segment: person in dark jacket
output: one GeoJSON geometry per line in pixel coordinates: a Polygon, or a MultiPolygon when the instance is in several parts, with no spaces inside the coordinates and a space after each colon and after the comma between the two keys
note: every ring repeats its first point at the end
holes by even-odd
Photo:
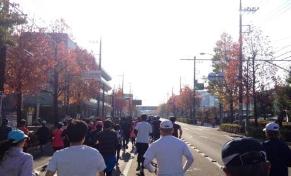
{"type": "Polygon", "coordinates": [[[112,120],[105,120],[103,124],[103,131],[102,131],[97,134],[97,138],[98,148],[99,151],[103,157],[106,165],[106,169],[104,171],[106,175],[107,176],[111,176],[112,174],[113,169],[116,164],[116,150],[118,146],[118,140],[116,132],[112,129],[113,125],[111,121],[112,120]]]}
{"type": "Polygon", "coordinates": [[[2,124],[0,128],[0,141],[8,140],[7,139],[8,134],[12,129],[12,128],[8,126],[8,121],[7,119],[3,119],[2,122],[2,124]]]}
{"type": "Polygon", "coordinates": [[[270,161],[271,165],[270,176],[288,176],[288,169],[291,165],[291,152],[287,144],[279,138],[279,126],[277,123],[271,122],[266,125],[266,126],[263,131],[264,131],[266,136],[269,139],[264,142],[263,141],[263,146],[267,154],[267,159],[270,161]]]}
{"type": "Polygon", "coordinates": [[[37,135],[40,147],[40,150],[43,155],[44,153],[44,148],[47,143],[48,143],[51,138],[50,130],[49,129],[46,125],[47,122],[44,119],[41,123],[42,127],[37,130],[36,135],[37,135]]]}

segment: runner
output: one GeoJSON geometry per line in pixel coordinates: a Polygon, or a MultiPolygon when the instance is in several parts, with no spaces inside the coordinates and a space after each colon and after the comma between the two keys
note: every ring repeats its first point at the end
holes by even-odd
{"type": "Polygon", "coordinates": [[[136,122],[134,121],[133,120],[130,134],[130,138],[132,145],[132,150],[136,149],[135,148],[136,142],[136,137],[135,130],[136,122]]]}
{"type": "Polygon", "coordinates": [[[120,127],[117,123],[114,128],[115,131],[117,136],[118,142],[118,144],[116,150],[116,156],[117,160],[116,163],[118,166],[118,162],[120,158],[120,151],[122,147],[122,135],[120,127]]]}
{"type": "Polygon", "coordinates": [[[116,150],[118,146],[118,140],[116,132],[112,129],[113,125],[111,121],[112,120],[105,120],[103,126],[103,131],[99,132],[97,135],[98,150],[99,150],[102,155],[104,159],[106,164],[106,168],[104,171],[106,175],[107,176],[111,176],[112,174],[113,169],[116,164],[116,150]]]}
{"type": "Polygon", "coordinates": [[[2,141],[1,145],[0,146],[0,175],[3,176],[34,176],[33,169],[33,158],[30,154],[23,152],[23,148],[28,137],[23,131],[19,130],[13,130],[8,133],[8,138],[6,141],[2,141]]]}
{"type": "Polygon", "coordinates": [[[185,143],[177,138],[172,136],[173,126],[172,121],[166,120],[160,123],[160,130],[161,138],[151,144],[144,155],[145,160],[144,163],[145,167],[149,169],[152,173],[154,170],[152,169],[151,162],[155,159],[157,160],[158,168],[158,175],[162,176],[166,175],[167,176],[184,176],[185,172],[189,169],[193,162],[193,157],[189,149],[185,143]],[[183,155],[187,161],[183,167],[183,155]]]}
{"type": "Polygon", "coordinates": [[[222,152],[222,160],[224,164],[223,170],[227,176],[268,176],[270,168],[270,164],[266,159],[266,155],[263,147],[259,142],[252,138],[239,138],[232,140],[223,145],[222,152]]]}
{"type": "Polygon", "coordinates": [[[128,145],[130,137],[131,127],[131,122],[130,117],[126,117],[128,118],[124,118],[121,122],[120,124],[123,136],[123,140],[122,144],[123,150],[124,150],[128,149],[128,145]]]}
{"type": "Polygon", "coordinates": [[[270,122],[265,126],[264,131],[266,136],[268,140],[266,140],[263,144],[265,150],[267,154],[267,158],[270,162],[271,163],[271,167],[270,176],[288,176],[288,167],[291,167],[291,152],[287,144],[283,141],[279,139],[280,132],[279,131],[279,125],[273,122],[270,122]]]}
{"type": "Polygon", "coordinates": [[[56,126],[57,128],[53,131],[52,136],[53,136],[52,141],[52,146],[55,152],[56,151],[64,148],[63,135],[63,128],[62,130],[63,123],[60,122],[56,124],[56,126]]]}
{"type": "Polygon", "coordinates": [[[45,150],[44,152],[44,148],[49,141],[51,137],[50,131],[48,127],[46,127],[46,123],[47,123],[44,119],[41,123],[42,127],[37,130],[36,135],[37,135],[40,147],[41,154],[44,154],[45,150]]]}
{"type": "Polygon", "coordinates": [[[183,130],[182,132],[182,130],[181,126],[175,123],[176,122],[176,118],[174,117],[170,117],[171,122],[172,120],[173,126],[173,136],[178,137],[176,138],[181,138],[183,130]]]}
{"type": "Polygon", "coordinates": [[[7,140],[8,133],[13,129],[9,126],[8,125],[8,120],[6,119],[2,119],[2,124],[0,128],[0,142],[4,140],[7,140]]]}
{"type": "Polygon", "coordinates": [[[152,123],[153,132],[152,137],[153,135],[153,141],[155,141],[159,139],[160,137],[160,125],[161,123],[160,118],[161,117],[157,116],[155,117],[154,118],[154,119],[152,123]]]}
{"type": "Polygon", "coordinates": [[[150,136],[152,132],[152,128],[150,124],[147,121],[146,123],[147,117],[145,114],[141,116],[141,122],[138,122],[135,128],[137,134],[136,143],[136,151],[138,155],[137,157],[137,161],[138,165],[136,170],[139,171],[140,169],[140,173],[143,174],[144,166],[144,160],[143,156],[147,149],[150,141],[150,136]]]}
{"type": "MultiPolygon", "coordinates": [[[[27,124],[25,119],[21,119],[19,125],[18,129],[24,132],[24,134],[28,136],[29,137],[29,133],[30,134],[28,127],[27,129],[27,124]]],[[[29,142],[29,138],[26,139],[28,140],[25,141],[25,144],[23,148],[23,151],[26,152],[28,147],[29,142]]]]}
{"type": "Polygon", "coordinates": [[[86,123],[80,120],[73,120],[69,125],[67,129],[67,133],[70,141],[70,147],[55,152],[48,164],[46,176],[53,176],[56,172],[60,176],[96,176],[98,172],[100,176],[104,176],[103,170],[107,167],[106,166],[103,158],[99,151],[95,149],[85,145],[83,145],[88,128],[86,123]]]}

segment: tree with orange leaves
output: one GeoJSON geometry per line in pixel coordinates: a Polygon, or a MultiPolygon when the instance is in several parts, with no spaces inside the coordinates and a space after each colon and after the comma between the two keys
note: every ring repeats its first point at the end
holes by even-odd
{"type": "Polygon", "coordinates": [[[220,102],[222,102],[225,108],[229,110],[229,120],[232,121],[234,120],[234,110],[237,97],[238,93],[238,83],[237,79],[238,71],[238,56],[239,50],[238,46],[240,46],[235,42],[233,42],[232,38],[229,34],[223,33],[221,36],[220,40],[216,42],[216,46],[214,50],[215,54],[213,58],[213,68],[214,66],[213,73],[222,73],[223,78],[217,79],[209,82],[208,88],[210,92],[219,98],[220,102]]]}
{"type": "Polygon", "coordinates": [[[40,35],[34,35],[29,32],[24,32],[14,36],[14,38],[17,44],[15,47],[9,47],[7,56],[6,79],[5,85],[6,83],[5,91],[7,94],[11,93],[15,93],[17,96],[17,106],[16,104],[17,112],[17,121],[19,122],[21,119],[21,112],[22,94],[33,94],[40,90],[44,88],[48,80],[48,76],[47,72],[52,68],[53,63],[50,57],[49,42],[44,36],[40,35]]]}

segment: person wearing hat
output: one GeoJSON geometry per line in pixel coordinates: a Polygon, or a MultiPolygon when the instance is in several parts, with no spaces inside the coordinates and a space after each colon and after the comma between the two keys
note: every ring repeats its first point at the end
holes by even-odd
{"type": "Polygon", "coordinates": [[[287,144],[279,138],[280,134],[279,130],[279,126],[276,122],[271,122],[267,124],[263,130],[265,133],[267,140],[263,142],[263,146],[267,154],[267,158],[270,162],[271,163],[271,167],[270,176],[288,176],[288,169],[291,165],[291,152],[287,144]]]}
{"type": "Polygon", "coordinates": [[[23,152],[23,148],[28,137],[23,131],[16,129],[18,130],[13,130],[8,133],[8,139],[5,141],[1,142],[0,147],[0,175],[3,176],[33,176],[35,175],[33,171],[33,158],[30,154],[23,152]]]}
{"type": "Polygon", "coordinates": [[[172,117],[174,116],[170,117],[170,120],[173,124],[173,134],[172,135],[178,138],[181,138],[182,136],[183,131],[182,130],[181,126],[179,124],[175,123],[176,121],[176,117],[172,117]]]}
{"type": "Polygon", "coordinates": [[[270,168],[270,165],[266,158],[266,154],[262,145],[256,140],[253,138],[248,137],[244,138],[237,138],[227,142],[223,146],[221,155],[224,166],[223,170],[227,176],[268,176],[270,168]]]}
{"type": "Polygon", "coordinates": [[[155,159],[157,160],[158,170],[158,175],[175,176],[184,176],[186,171],[188,170],[194,161],[193,156],[188,147],[183,141],[173,136],[172,137],[173,127],[173,123],[169,120],[163,120],[160,125],[160,131],[161,137],[156,141],[150,145],[148,149],[144,155],[145,160],[144,165],[149,171],[153,172],[151,164],[152,160],[155,159]],[[186,159],[186,162],[183,167],[183,155],[186,159]]]}

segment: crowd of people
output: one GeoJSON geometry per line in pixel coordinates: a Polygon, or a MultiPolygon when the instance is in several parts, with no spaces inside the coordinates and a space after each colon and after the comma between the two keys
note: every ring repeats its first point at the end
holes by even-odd
{"type": "MultiPolygon", "coordinates": [[[[128,117],[118,121],[95,119],[80,120],[72,119],[57,123],[53,129],[48,129],[46,121],[41,121],[41,126],[35,133],[38,139],[41,153],[45,153],[45,146],[51,143],[54,153],[47,167],[46,176],[53,176],[56,172],[61,176],[81,175],[92,176],[98,174],[102,176],[111,176],[115,167],[117,166],[121,158],[120,154],[121,150],[125,152],[130,148],[132,152],[137,153],[137,166],[136,170],[140,175],[144,175],[144,170],[146,169],[161,176],[183,176],[190,167],[194,161],[193,155],[187,145],[180,139],[183,133],[180,125],[176,123],[175,117],[170,117],[169,120],[162,120],[157,116],[151,116],[143,115],[135,119],[128,117]]],[[[287,145],[279,137],[279,125],[273,122],[267,124],[264,130],[268,140],[262,143],[252,138],[241,138],[232,140],[226,143],[222,148],[222,160],[224,164],[223,170],[227,176],[288,176],[288,167],[291,163],[291,152],[287,145]]],[[[29,131],[24,120],[21,121],[18,129],[13,129],[8,125],[8,121],[5,118],[0,129],[0,175],[19,176],[32,176],[36,174],[33,170],[33,158],[31,154],[26,153],[29,141],[29,131]]]]}

